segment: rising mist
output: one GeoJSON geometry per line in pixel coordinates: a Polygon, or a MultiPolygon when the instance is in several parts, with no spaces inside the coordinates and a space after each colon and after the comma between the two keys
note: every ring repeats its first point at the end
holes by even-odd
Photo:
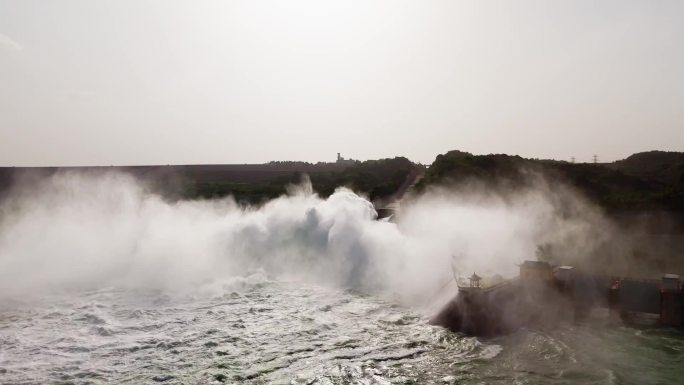
{"type": "Polygon", "coordinates": [[[568,256],[587,255],[609,232],[610,226],[597,210],[570,189],[533,174],[531,187],[507,193],[488,191],[475,182],[452,189],[436,188],[405,200],[394,222],[378,221],[372,203],[344,187],[325,200],[316,195],[306,181],[289,189],[288,194],[257,207],[238,206],[232,199],[170,202],[152,191],[144,183],[125,173],[89,173],[61,172],[47,178],[20,180],[3,201],[0,228],[0,291],[5,298],[50,292],[116,287],[174,292],[228,290],[234,280],[257,272],[271,279],[300,281],[379,294],[420,308],[435,300],[444,284],[459,275],[478,274],[511,276],[517,273],[517,263],[533,258],[540,244],[553,243],[557,254],[568,256]]]}

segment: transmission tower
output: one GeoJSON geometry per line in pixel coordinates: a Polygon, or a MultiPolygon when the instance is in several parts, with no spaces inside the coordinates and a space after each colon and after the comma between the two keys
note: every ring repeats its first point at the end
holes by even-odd
{"type": "Polygon", "coordinates": [[[598,161],[598,157],[597,155],[593,155],[593,162],[595,165],[598,161]]]}

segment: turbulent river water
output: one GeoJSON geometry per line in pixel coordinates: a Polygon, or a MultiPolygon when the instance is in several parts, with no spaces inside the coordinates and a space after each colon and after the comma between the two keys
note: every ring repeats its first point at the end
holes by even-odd
{"type": "Polygon", "coordinates": [[[600,325],[567,325],[554,330],[523,330],[505,337],[482,339],[460,335],[429,325],[426,317],[412,310],[382,299],[352,291],[268,280],[256,275],[225,285],[219,291],[180,295],[107,289],[66,296],[55,295],[28,302],[3,303],[0,312],[0,384],[98,384],[102,383],[163,384],[237,383],[330,384],[684,384],[684,338],[673,330],[638,329],[600,325]]]}

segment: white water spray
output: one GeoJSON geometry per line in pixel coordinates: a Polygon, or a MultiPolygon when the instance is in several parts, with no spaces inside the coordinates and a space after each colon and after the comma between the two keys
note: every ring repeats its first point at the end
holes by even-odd
{"type": "Polygon", "coordinates": [[[550,241],[572,243],[582,251],[576,240],[587,239],[597,218],[581,199],[564,197],[546,188],[536,188],[504,197],[465,190],[428,192],[406,204],[396,224],[376,220],[372,203],[346,189],[339,189],[327,199],[321,199],[307,186],[291,189],[288,195],[273,200],[258,208],[241,208],[231,199],[171,203],[148,191],[131,176],[119,173],[91,175],[60,173],[30,185],[18,186],[2,204],[0,227],[0,291],[4,297],[23,296],[58,290],[79,290],[113,286],[126,288],[183,291],[243,276],[254,271],[262,271],[274,279],[298,280],[383,294],[410,304],[425,304],[452,273],[452,256],[456,256],[456,267],[464,274],[472,273],[514,275],[516,264],[533,256],[537,244],[550,241]],[[559,215],[559,206],[569,206],[584,210],[582,215],[559,215]]]}

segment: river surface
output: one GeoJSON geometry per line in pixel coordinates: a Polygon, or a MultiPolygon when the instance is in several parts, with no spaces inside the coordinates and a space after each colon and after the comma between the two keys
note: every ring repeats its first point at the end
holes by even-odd
{"type": "Polygon", "coordinates": [[[152,384],[266,383],[287,384],[684,384],[684,336],[673,330],[639,329],[601,325],[565,325],[553,331],[524,330],[508,336],[485,340],[452,333],[441,328],[428,325],[427,318],[417,312],[379,298],[350,291],[256,279],[246,279],[209,293],[177,295],[109,289],[81,293],[77,295],[44,297],[36,302],[0,302],[0,384],[100,384],[107,383],[152,384]]]}

